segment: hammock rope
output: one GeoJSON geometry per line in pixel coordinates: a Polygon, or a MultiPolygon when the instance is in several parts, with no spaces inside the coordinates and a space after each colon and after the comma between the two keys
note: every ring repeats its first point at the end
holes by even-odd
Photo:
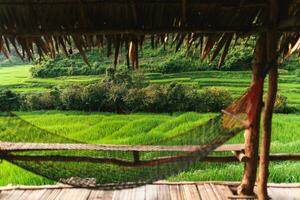
{"type": "Polygon", "coordinates": [[[177,174],[194,166],[211,152],[243,130],[251,126],[251,122],[248,117],[251,112],[249,101],[253,101],[255,91],[257,87],[254,84],[249,90],[220,114],[204,123],[200,123],[192,127],[188,131],[184,131],[175,135],[170,135],[162,133],[160,136],[154,136],[149,133],[144,135],[144,142],[139,145],[124,144],[120,145],[104,145],[88,144],[65,137],[38,127],[30,123],[11,112],[3,113],[0,117],[0,135],[1,141],[0,154],[0,158],[4,159],[25,169],[50,179],[82,187],[100,187],[106,189],[130,187],[148,183],[166,178],[177,174]]]}

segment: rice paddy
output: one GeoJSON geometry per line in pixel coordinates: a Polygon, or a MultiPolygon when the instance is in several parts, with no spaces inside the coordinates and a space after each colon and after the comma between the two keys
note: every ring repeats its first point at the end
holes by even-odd
{"type": "MultiPolygon", "coordinates": [[[[160,135],[176,134],[188,129],[197,123],[203,122],[216,115],[213,113],[202,114],[196,113],[176,113],[172,115],[166,114],[158,114],[140,113],[127,115],[123,115],[108,113],[94,113],[74,112],[52,111],[41,111],[39,112],[21,112],[17,113],[19,116],[36,125],[51,132],[59,134],[72,139],[90,143],[125,143],[129,142],[136,143],[144,143],[147,139],[146,135],[151,135],[154,137],[160,135]]],[[[274,118],[271,152],[300,152],[300,115],[292,114],[288,115],[276,114],[274,118]]],[[[239,163],[222,164],[210,163],[202,163],[200,162],[190,170],[175,176],[169,178],[169,180],[176,181],[193,181],[216,180],[238,181],[242,177],[243,165],[239,163]]],[[[53,183],[53,181],[40,177],[17,167],[4,161],[0,165],[0,185],[13,184],[48,184],[53,183]]],[[[299,171],[300,163],[296,162],[279,162],[271,164],[271,172],[269,181],[274,182],[300,182],[300,173],[299,171]],[[286,173],[281,173],[284,168],[286,173]]],[[[243,143],[243,134],[239,134],[228,143],[243,143]]]]}
{"type": "MultiPolygon", "coordinates": [[[[157,114],[151,113],[138,113],[127,115],[122,115],[110,113],[90,113],[70,111],[41,111],[37,112],[18,112],[17,114],[24,119],[48,131],[62,135],[71,139],[79,140],[83,142],[99,144],[104,143],[108,144],[113,143],[129,143],[136,144],[145,142],[147,136],[156,137],[162,134],[176,135],[176,133],[189,129],[199,122],[203,122],[216,115],[215,113],[210,113],[202,114],[190,112],[190,113],[157,114]]],[[[150,82],[162,84],[174,81],[195,86],[200,90],[206,87],[215,86],[228,89],[235,96],[241,95],[250,82],[250,72],[226,72],[206,71],[204,72],[190,72],[174,74],[163,74],[157,73],[145,74],[150,82]]],[[[87,84],[101,79],[101,76],[92,76],[64,77],[48,79],[30,78],[30,65],[7,67],[0,67],[0,89],[10,89],[22,92],[37,92],[42,90],[46,90],[55,86],[76,83],[87,84]]],[[[274,114],[272,142],[271,149],[273,153],[285,152],[290,153],[300,153],[300,114],[274,114]]],[[[200,162],[190,170],[169,178],[172,181],[196,181],[213,180],[240,181],[243,171],[243,165],[239,163],[202,163],[200,162]]],[[[33,174],[7,162],[3,161],[0,165],[0,185],[15,184],[26,184],[31,185],[50,184],[55,182],[33,174]]],[[[270,168],[269,182],[300,182],[300,162],[272,162],[270,168]]],[[[288,103],[293,106],[300,108],[300,81],[298,76],[281,71],[279,88],[279,92],[288,97],[288,103]]],[[[228,143],[244,143],[243,134],[239,134],[228,143]]]]}
{"type": "MultiPolygon", "coordinates": [[[[200,90],[213,86],[223,88],[229,90],[233,96],[240,96],[246,89],[248,87],[251,80],[251,73],[248,71],[197,71],[195,72],[187,72],[170,74],[154,73],[149,73],[145,74],[150,83],[164,84],[169,83],[174,81],[179,83],[191,85],[200,90]]],[[[0,85],[0,89],[8,89],[20,92],[33,92],[45,90],[55,87],[62,86],[75,83],[80,84],[88,84],[102,79],[104,75],[94,76],[74,76],[51,78],[32,78],[30,72],[31,65],[18,65],[20,66],[6,67],[0,67],[0,76],[1,80],[0,85]]],[[[300,77],[297,77],[295,73],[290,73],[281,69],[279,79],[279,93],[287,97],[289,105],[300,108],[300,77]]]]}

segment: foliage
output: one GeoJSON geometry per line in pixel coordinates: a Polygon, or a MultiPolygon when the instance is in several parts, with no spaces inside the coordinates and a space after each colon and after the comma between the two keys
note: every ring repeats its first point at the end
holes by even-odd
{"type": "Polygon", "coordinates": [[[97,65],[99,64],[97,62],[96,64],[91,66],[92,67],[86,66],[78,66],[74,67],[70,66],[64,67],[58,67],[54,66],[54,67],[46,65],[45,66],[39,65],[37,65],[31,68],[31,73],[33,77],[39,77],[43,78],[52,77],[67,76],[86,75],[93,75],[104,74],[105,70],[106,69],[102,67],[97,65]]]}
{"type": "Polygon", "coordinates": [[[20,106],[20,96],[16,93],[12,91],[8,90],[3,90],[5,91],[0,91],[0,111],[7,111],[14,110],[18,110],[20,106]]]}
{"type": "Polygon", "coordinates": [[[82,110],[83,108],[84,103],[82,100],[82,94],[83,88],[82,86],[77,84],[74,84],[67,87],[61,91],[61,96],[60,96],[63,107],[64,108],[68,110],[82,110]]]}
{"type": "Polygon", "coordinates": [[[229,51],[225,61],[223,65],[222,64],[221,69],[226,70],[251,70],[251,66],[253,58],[253,52],[255,41],[253,38],[248,39],[250,40],[244,40],[238,41],[238,43],[234,45],[234,47],[229,51]]]}
{"type": "Polygon", "coordinates": [[[299,111],[296,108],[292,107],[289,106],[287,101],[287,97],[283,95],[279,94],[277,94],[274,106],[274,112],[277,113],[293,113],[299,111]]]}
{"type": "Polygon", "coordinates": [[[9,58],[7,58],[2,54],[0,54],[0,67],[5,67],[19,65],[26,63],[28,62],[26,61],[24,61],[18,56],[14,54],[16,53],[12,52],[9,58]]]}
{"type": "Polygon", "coordinates": [[[202,94],[200,100],[200,105],[201,105],[198,109],[203,112],[217,112],[226,107],[231,103],[233,99],[232,98],[228,90],[215,87],[211,87],[206,89],[200,94],[202,94]]]}
{"type": "Polygon", "coordinates": [[[52,90],[47,91],[40,93],[33,93],[25,95],[23,95],[22,108],[22,109],[29,110],[33,110],[52,109],[62,109],[62,102],[60,98],[60,93],[59,89],[55,88],[52,90]]]}
{"type": "Polygon", "coordinates": [[[296,72],[296,76],[299,77],[300,77],[300,69],[297,69],[296,72]]]}
{"type": "MultiPolygon", "coordinates": [[[[133,78],[133,84],[136,86],[130,86],[133,88],[144,88],[151,84],[166,84],[174,82],[183,84],[191,87],[200,92],[211,86],[227,89],[234,98],[236,98],[243,94],[251,81],[251,71],[195,71],[193,72],[186,72],[170,74],[152,73],[147,73],[143,74],[138,72],[141,76],[140,79],[142,84],[136,84],[136,78],[133,78]]],[[[0,68],[0,76],[1,80],[0,85],[0,90],[5,90],[8,88],[13,91],[20,93],[40,93],[44,91],[52,90],[53,88],[58,87],[62,89],[71,84],[77,83],[83,86],[96,83],[103,80],[104,76],[83,76],[69,77],[47,78],[31,78],[29,71],[30,65],[25,65],[21,66],[19,65],[12,67],[6,67],[0,68]]],[[[300,93],[298,88],[299,86],[299,78],[294,74],[297,72],[289,72],[280,68],[279,73],[280,78],[279,81],[279,93],[287,97],[288,99],[288,105],[291,107],[296,107],[299,111],[300,107],[300,93]]],[[[129,76],[139,76],[134,73],[132,74],[129,70],[129,76]]],[[[149,94],[146,104],[150,101],[149,94]]],[[[152,108],[156,108],[155,106],[151,106],[152,108]]],[[[86,107],[84,110],[88,110],[86,107]]]]}
{"type": "Polygon", "coordinates": [[[293,71],[299,69],[300,58],[299,55],[296,55],[294,54],[292,55],[283,61],[283,62],[280,66],[280,68],[285,69],[289,71],[293,71]]]}
{"type": "Polygon", "coordinates": [[[197,110],[193,107],[197,101],[199,96],[194,88],[173,82],[172,83],[165,85],[164,89],[165,91],[166,101],[165,110],[169,112],[197,110]]]}
{"type": "Polygon", "coordinates": [[[87,85],[87,86],[83,88],[82,95],[82,101],[84,102],[83,107],[84,110],[89,111],[97,111],[106,110],[107,105],[109,104],[107,95],[107,89],[103,84],[95,83],[93,84],[87,85]]]}
{"type": "MultiPolygon", "coordinates": [[[[187,48],[187,44],[183,44],[183,46],[176,51],[174,45],[170,44],[163,47],[153,49],[149,43],[146,43],[139,54],[139,61],[141,69],[145,72],[176,73],[181,72],[206,70],[217,69],[217,61],[209,62],[209,58],[202,60],[199,57],[199,52],[191,49],[187,48]]],[[[75,52],[68,57],[62,54],[60,54],[55,58],[46,57],[35,62],[36,65],[31,69],[32,77],[42,77],[44,78],[49,77],[84,75],[96,75],[105,73],[105,69],[113,66],[113,58],[109,57],[107,58],[105,54],[105,50],[98,51],[94,49],[86,52],[90,66],[84,63],[79,52],[75,52]]],[[[248,42],[243,40],[234,45],[236,47],[229,51],[227,58],[220,69],[224,70],[249,70],[251,67],[252,53],[255,40],[251,39],[248,42]]],[[[126,52],[122,48],[119,60],[118,68],[125,69],[126,63],[124,56],[126,52]]]]}
{"type": "MultiPolygon", "coordinates": [[[[174,45],[168,44],[163,47],[155,48],[153,49],[149,43],[145,43],[144,46],[139,53],[139,61],[141,69],[145,72],[162,73],[176,73],[193,71],[214,70],[236,71],[239,70],[251,70],[251,66],[253,58],[253,52],[255,44],[254,38],[246,38],[248,39],[239,40],[234,43],[228,53],[224,62],[218,69],[219,54],[214,61],[210,62],[211,54],[205,59],[199,59],[199,51],[189,49],[185,43],[176,52],[174,45]]],[[[68,57],[62,54],[60,54],[54,59],[47,57],[41,60],[35,61],[36,65],[31,69],[32,77],[54,77],[63,76],[86,75],[95,75],[104,74],[106,69],[113,66],[113,58],[106,55],[105,50],[98,51],[94,49],[86,52],[90,65],[90,66],[84,63],[79,52],[75,52],[68,57]]],[[[288,70],[294,70],[298,68],[299,61],[300,61],[298,56],[293,55],[283,62],[280,66],[280,68],[288,70]]],[[[126,62],[124,56],[127,53],[122,48],[118,66],[119,69],[127,69],[126,62]]]]}
{"type": "Polygon", "coordinates": [[[123,83],[125,82],[119,83],[108,82],[108,80],[85,86],[75,85],[71,85],[63,89],[52,91],[48,91],[36,94],[31,94],[26,96],[24,102],[25,106],[24,107],[30,110],[49,109],[83,110],[92,111],[111,111],[119,113],[135,112],[139,111],[162,112],[174,112],[191,111],[196,110],[200,112],[218,112],[227,105],[232,99],[228,92],[214,88],[208,89],[203,92],[199,93],[195,88],[181,84],[175,83],[160,85],[156,84],[140,88],[123,83]]]}
{"type": "Polygon", "coordinates": [[[147,109],[147,105],[146,98],[147,100],[146,92],[144,89],[136,88],[132,88],[128,90],[126,95],[124,95],[123,99],[126,105],[127,109],[133,112],[137,111],[141,111],[141,110],[145,111],[147,109]]]}
{"type": "MultiPolygon", "coordinates": [[[[298,111],[299,110],[295,107],[289,105],[288,103],[288,99],[287,97],[283,95],[278,93],[276,96],[274,107],[274,112],[277,113],[286,113],[284,114],[292,113],[297,113],[298,111]]],[[[266,93],[263,98],[265,103],[267,99],[267,98],[267,93],[266,93]]]]}
{"type": "Polygon", "coordinates": [[[147,99],[146,97],[144,103],[145,101],[146,109],[147,111],[158,112],[162,110],[166,109],[166,105],[168,100],[165,94],[164,88],[163,85],[156,84],[152,84],[142,90],[145,92],[147,99]]]}
{"type": "Polygon", "coordinates": [[[43,78],[50,77],[66,76],[85,75],[96,75],[105,73],[105,69],[104,64],[99,62],[99,56],[97,50],[87,52],[88,59],[90,60],[89,66],[84,62],[79,52],[74,53],[69,56],[65,56],[64,54],[59,54],[54,58],[49,57],[49,56],[35,61],[35,66],[31,68],[31,73],[33,77],[39,77],[43,78]]]}
{"type": "Polygon", "coordinates": [[[203,61],[200,60],[199,56],[191,52],[187,53],[185,49],[180,49],[177,53],[172,52],[168,52],[170,53],[164,56],[156,55],[156,57],[160,57],[160,59],[155,60],[154,58],[152,62],[142,63],[141,66],[144,72],[149,72],[170,73],[175,73],[193,71],[198,71],[203,70],[214,69],[215,68],[211,67],[207,60],[203,61]]]}

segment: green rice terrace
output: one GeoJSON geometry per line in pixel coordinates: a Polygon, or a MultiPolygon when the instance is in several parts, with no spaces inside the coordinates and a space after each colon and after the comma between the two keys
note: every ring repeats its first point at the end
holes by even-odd
{"type": "MultiPolygon", "coordinates": [[[[84,142],[91,143],[121,144],[130,141],[134,144],[141,144],[146,142],[147,136],[156,137],[160,135],[176,135],[183,131],[188,130],[196,124],[205,121],[216,114],[211,113],[207,114],[189,113],[177,113],[173,115],[163,114],[150,114],[140,113],[128,115],[122,115],[107,113],[62,112],[60,111],[49,111],[47,112],[21,112],[17,114],[24,119],[42,128],[54,133],[60,134],[66,137],[84,142]]],[[[300,148],[299,134],[300,122],[300,116],[293,114],[289,115],[277,114],[274,120],[274,126],[273,142],[271,148],[273,152],[299,152],[300,148]]],[[[237,181],[242,177],[243,165],[238,163],[234,164],[225,164],[199,163],[191,170],[170,178],[170,180],[178,181],[183,180],[191,181],[212,180],[228,180],[237,181]]],[[[0,170],[1,180],[1,186],[9,183],[16,184],[40,184],[51,183],[52,181],[39,177],[23,170],[7,162],[3,162],[0,170]]],[[[275,182],[298,182],[300,177],[299,168],[299,163],[291,162],[271,163],[271,170],[270,181],[275,182]],[[281,173],[283,169],[286,173],[281,173]]],[[[228,143],[243,143],[243,134],[239,134],[228,143]]]]}
{"type": "MultiPolygon", "coordinates": [[[[217,114],[213,113],[180,112],[168,113],[143,113],[121,114],[94,112],[66,111],[40,111],[30,112],[16,112],[17,115],[29,122],[47,131],[63,136],[67,138],[85,143],[98,144],[145,144],[151,138],[166,136],[170,135],[175,136],[194,127],[195,125],[206,121],[217,114]]],[[[164,84],[176,81],[184,84],[191,85],[201,91],[207,87],[214,86],[227,89],[235,97],[242,94],[249,85],[250,81],[250,72],[246,71],[198,71],[196,72],[188,72],[164,74],[158,73],[146,73],[146,78],[152,83],[164,84]]],[[[66,85],[74,83],[79,83],[85,85],[103,79],[104,75],[60,77],[54,78],[32,78],[30,72],[31,65],[18,65],[20,66],[0,67],[0,90],[8,89],[22,93],[29,93],[45,91],[59,85],[66,85]]],[[[296,153],[300,151],[300,116],[298,112],[287,114],[274,114],[271,153],[296,153]]],[[[202,181],[213,180],[236,181],[240,181],[243,173],[243,164],[237,163],[197,163],[189,170],[169,178],[172,181],[202,181]]],[[[15,184],[21,184],[36,185],[53,183],[53,181],[33,174],[3,160],[0,169],[0,185],[15,184]]],[[[282,70],[280,75],[279,86],[279,93],[287,97],[288,105],[296,108],[300,108],[300,80],[298,76],[293,73],[282,70]]],[[[284,162],[271,162],[269,182],[300,182],[299,162],[284,162]]],[[[244,138],[243,133],[239,134],[227,143],[244,143],[244,138]]],[[[13,130],[15,127],[7,127],[13,130]]],[[[213,153],[216,154],[227,154],[225,153],[213,153]]]]}
{"type": "MultiPolygon", "coordinates": [[[[199,90],[209,87],[214,86],[228,90],[233,96],[238,96],[242,94],[249,85],[251,80],[251,71],[196,71],[194,72],[170,73],[169,74],[155,73],[147,73],[145,74],[150,83],[164,84],[174,82],[176,82],[194,86],[199,90]]],[[[67,76],[52,78],[32,78],[30,71],[31,65],[18,65],[11,67],[0,67],[0,76],[1,80],[0,85],[0,89],[8,89],[20,92],[33,92],[46,90],[58,85],[66,85],[75,83],[79,83],[85,85],[101,80],[105,75],[74,76],[67,76]]],[[[281,70],[279,80],[279,94],[287,96],[289,105],[300,108],[300,77],[295,74],[295,72],[290,73],[285,70],[281,70]]]]}

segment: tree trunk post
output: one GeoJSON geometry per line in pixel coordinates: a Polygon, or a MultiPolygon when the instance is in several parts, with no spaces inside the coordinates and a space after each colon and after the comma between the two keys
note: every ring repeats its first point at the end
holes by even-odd
{"type": "Polygon", "coordinates": [[[277,51],[278,39],[279,39],[278,35],[276,31],[276,25],[278,18],[278,11],[279,9],[278,0],[269,0],[269,23],[271,27],[266,34],[266,41],[267,63],[266,70],[269,70],[268,93],[264,109],[263,120],[263,126],[262,141],[260,151],[259,175],[258,182],[258,199],[264,200],[268,199],[267,188],[267,184],[269,172],[268,170],[269,164],[269,156],[270,150],[271,134],[272,120],[273,110],[276,98],[278,83],[278,68],[277,64],[278,60],[277,51]]]}
{"type": "Polygon", "coordinates": [[[238,189],[238,195],[253,195],[253,191],[256,179],[257,168],[258,164],[258,155],[259,139],[260,121],[262,108],[263,102],[262,104],[263,88],[263,68],[266,62],[266,48],[265,50],[266,44],[266,39],[265,34],[261,33],[256,43],[255,52],[255,58],[252,69],[253,76],[252,80],[252,84],[257,83],[259,84],[259,90],[257,94],[260,101],[257,101],[257,105],[251,105],[256,108],[255,112],[256,114],[251,127],[245,130],[245,155],[249,158],[245,164],[244,169],[244,173],[242,181],[238,189]]]}

